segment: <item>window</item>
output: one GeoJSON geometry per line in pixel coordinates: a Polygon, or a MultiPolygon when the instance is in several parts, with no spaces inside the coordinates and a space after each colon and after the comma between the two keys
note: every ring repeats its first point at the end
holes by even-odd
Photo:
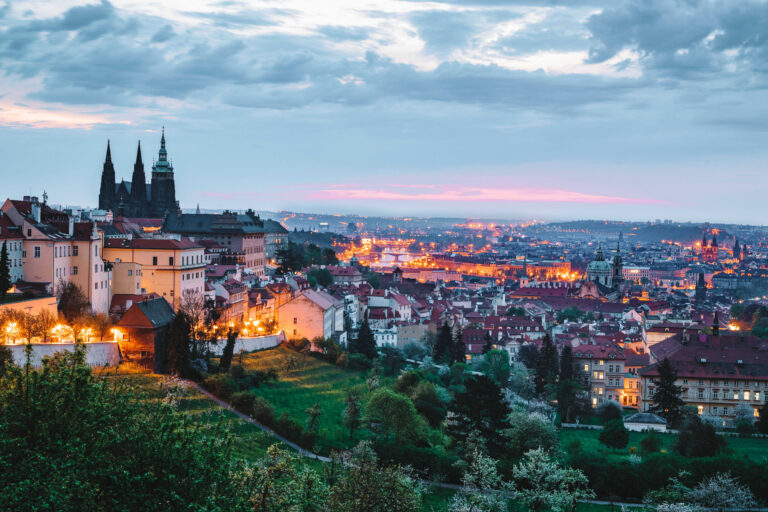
{"type": "Polygon", "coordinates": [[[589,366],[588,364],[584,364],[584,371],[587,372],[589,371],[589,366]]]}
{"type": "Polygon", "coordinates": [[[750,399],[750,391],[745,390],[743,393],[743,398],[745,401],[749,401],[750,399]]]}
{"type": "Polygon", "coordinates": [[[294,317],[293,320],[294,325],[298,324],[297,323],[297,317],[294,317]]]}
{"type": "Polygon", "coordinates": [[[158,258],[155,256],[154,255],[152,259],[152,263],[155,267],[157,264],[158,258]]]}
{"type": "Polygon", "coordinates": [[[173,266],[174,264],[174,259],[173,257],[169,257],[169,266],[173,266]]]}
{"type": "Polygon", "coordinates": [[[40,246],[35,246],[34,249],[34,258],[40,258],[41,254],[41,250],[40,246]]]}
{"type": "Polygon", "coordinates": [[[719,392],[716,390],[715,389],[712,393],[712,398],[716,400],[717,399],[719,399],[719,392]]]}
{"type": "Polygon", "coordinates": [[[78,275],[78,266],[73,266],[72,269],[72,274],[74,275],[78,275]]]}
{"type": "Polygon", "coordinates": [[[604,365],[604,360],[599,360],[599,363],[597,363],[601,366],[604,365]]]}
{"type": "Polygon", "coordinates": [[[755,391],[754,394],[754,400],[759,401],[760,399],[760,393],[759,391],[755,391]]]}
{"type": "Polygon", "coordinates": [[[711,409],[713,415],[717,415],[718,409],[716,406],[713,406],[711,409]]]}
{"type": "Polygon", "coordinates": [[[738,400],[739,398],[739,392],[738,390],[734,390],[733,396],[733,400],[738,400]]]}
{"type": "Polygon", "coordinates": [[[98,264],[94,264],[94,272],[97,273],[98,273],[98,264]]]}
{"type": "Polygon", "coordinates": [[[96,245],[94,245],[94,256],[98,256],[98,246],[96,245]]]}
{"type": "Polygon", "coordinates": [[[73,248],[72,246],[72,255],[76,257],[77,257],[79,252],[79,248],[78,246],[74,246],[73,248]]]}
{"type": "Polygon", "coordinates": [[[698,397],[699,399],[703,399],[704,397],[704,391],[703,389],[699,389],[698,392],[698,397]]]}
{"type": "Polygon", "coordinates": [[[699,415],[702,415],[703,413],[703,406],[699,405],[698,407],[697,405],[697,411],[699,415]]]}
{"type": "Polygon", "coordinates": [[[129,269],[127,272],[127,274],[128,276],[132,276],[133,275],[133,271],[129,269]]]}

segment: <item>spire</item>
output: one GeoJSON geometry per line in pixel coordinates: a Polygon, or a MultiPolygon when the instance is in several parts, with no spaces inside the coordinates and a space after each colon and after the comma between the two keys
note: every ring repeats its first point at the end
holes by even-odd
{"type": "Polygon", "coordinates": [[[164,133],[164,126],[162,130],[161,141],[161,147],[159,151],[159,161],[163,162],[167,161],[167,154],[165,138],[164,133]]]}
{"type": "Polygon", "coordinates": [[[165,149],[165,143],[164,130],[164,126],[162,127],[161,144],[161,149],[165,149]]]}
{"type": "Polygon", "coordinates": [[[715,310],[715,313],[712,326],[712,332],[713,336],[719,336],[719,330],[720,324],[717,310],[715,310]]]}
{"type": "Polygon", "coordinates": [[[598,248],[595,255],[595,261],[604,261],[604,254],[602,250],[601,244],[599,242],[598,247],[598,248]]]}
{"type": "Polygon", "coordinates": [[[105,164],[108,163],[112,164],[111,155],[110,142],[108,138],[108,143],[105,160],[105,164]]]}
{"type": "Polygon", "coordinates": [[[141,151],[140,140],[138,143],[137,155],[135,165],[141,165],[143,166],[141,151]]]}
{"type": "Polygon", "coordinates": [[[200,214],[200,208],[199,203],[197,203],[196,212],[196,214],[200,214]]]}

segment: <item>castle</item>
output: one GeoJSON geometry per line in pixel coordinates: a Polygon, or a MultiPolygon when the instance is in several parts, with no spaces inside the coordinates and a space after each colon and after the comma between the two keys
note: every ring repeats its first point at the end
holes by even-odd
{"type": "Polygon", "coordinates": [[[162,218],[168,213],[179,211],[179,206],[176,200],[173,166],[168,160],[163,128],[158,159],[152,166],[152,175],[150,184],[146,183],[145,173],[142,158],[140,142],[139,143],[131,182],[122,181],[116,182],[114,166],[111,159],[110,144],[108,140],[106,156],[103,166],[99,196],[99,209],[112,211],[115,216],[153,218],[162,218]]]}

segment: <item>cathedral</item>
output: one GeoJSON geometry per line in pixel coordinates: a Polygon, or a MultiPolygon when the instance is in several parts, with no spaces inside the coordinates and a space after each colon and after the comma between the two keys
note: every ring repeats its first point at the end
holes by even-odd
{"type": "Polygon", "coordinates": [[[153,218],[161,218],[170,213],[179,212],[179,206],[176,200],[174,176],[172,163],[168,161],[163,128],[158,159],[152,166],[151,183],[146,183],[144,164],[142,160],[141,147],[139,143],[131,181],[127,182],[123,180],[117,183],[113,164],[111,158],[111,153],[109,141],[102,173],[99,197],[99,209],[112,211],[115,216],[153,218]]]}

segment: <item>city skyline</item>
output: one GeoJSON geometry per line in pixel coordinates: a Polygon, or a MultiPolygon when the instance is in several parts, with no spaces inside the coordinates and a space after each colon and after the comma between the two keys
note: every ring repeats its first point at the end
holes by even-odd
{"type": "Polygon", "coordinates": [[[460,0],[448,2],[385,1],[314,3],[294,0],[287,2],[170,3],[161,7],[148,2],[80,2],[7,4],[0,8],[0,65],[0,147],[7,175],[7,195],[40,194],[46,189],[54,202],[95,205],[107,139],[111,140],[117,178],[129,180],[138,138],[149,156],[158,152],[161,126],[166,125],[169,155],[177,171],[177,195],[182,207],[233,208],[372,215],[564,219],[603,218],[637,220],[668,218],[678,221],[768,224],[761,205],[765,193],[766,80],[761,72],[767,53],[758,35],[768,11],[764,2],[745,2],[737,9],[725,3],[629,2],[503,2],[460,0]]]}

